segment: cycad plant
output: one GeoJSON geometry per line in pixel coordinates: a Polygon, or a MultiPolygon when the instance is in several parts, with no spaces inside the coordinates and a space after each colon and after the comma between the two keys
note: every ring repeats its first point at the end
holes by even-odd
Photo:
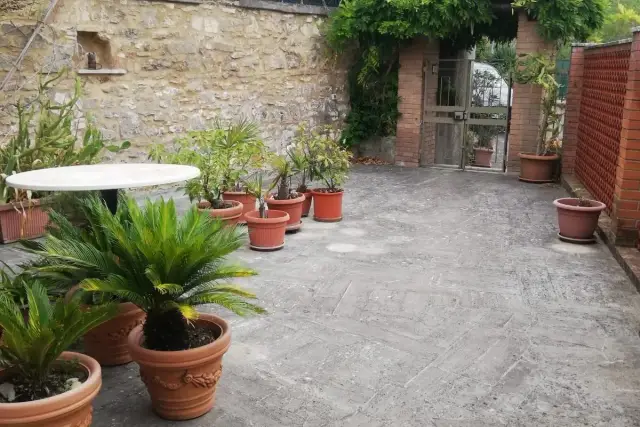
{"type": "Polygon", "coordinates": [[[299,172],[296,164],[292,160],[289,153],[285,155],[277,155],[272,157],[271,165],[275,173],[275,179],[274,184],[277,188],[277,191],[275,195],[275,199],[280,200],[285,200],[300,197],[296,192],[291,190],[291,178],[299,172]]]}
{"type": "MultiPolygon", "coordinates": [[[[75,218],[81,225],[79,226],[62,213],[53,210],[49,212],[49,223],[47,227],[48,234],[43,241],[29,240],[20,241],[25,250],[38,256],[22,265],[24,269],[22,275],[29,275],[36,278],[49,289],[49,294],[63,293],[87,278],[102,278],[105,267],[95,268],[94,264],[68,263],[67,249],[75,245],[84,247],[86,257],[92,251],[94,258],[98,253],[105,259],[115,259],[112,249],[112,241],[107,231],[101,223],[101,216],[104,204],[95,194],[89,194],[82,197],[70,200],[72,208],[77,214],[75,218]]],[[[105,295],[97,293],[84,294],[83,303],[88,304],[100,304],[108,300],[120,300],[114,295],[105,295]]],[[[125,222],[130,219],[126,199],[121,193],[118,209],[114,216],[117,221],[125,222]]],[[[72,258],[77,261],[77,256],[72,258]]]]}
{"type": "Polygon", "coordinates": [[[62,353],[74,342],[88,331],[113,317],[118,309],[112,305],[105,305],[81,310],[78,301],[74,299],[66,303],[60,300],[51,306],[45,286],[37,282],[31,282],[25,289],[29,312],[28,321],[22,316],[22,306],[7,295],[0,295],[0,326],[4,329],[0,346],[0,367],[10,368],[9,375],[2,379],[14,385],[16,393],[15,401],[30,401],[45,398],[66,391],[65,382],[60,380],[63,367],[55,363],[62,353]]]}
{"type": "Polygon", "coordinates": [[[176,351],[189,349],[189,326],[199,316],[194,306],[201,304],[218,304],[240,315],[265,312],[260,308],[246,300],[256,298],[254,294],[228,282],[232,278],[255,275],[254,271],[225,261],[225,257],[243,245],[244,235],[233,227],[227,227],[194,207],[179,219],[173,200],[147,201],[141,209],[133,199],[125,199],[119,205],[126,205],[127,216],[125,220],[111,214],[108,208],[98,200],[93,200],[91,206],[110,246],[110,252],[101,251],[94,243],[77,240],[46,239],[43,245],[43,255],[51,261],[45,270],[50,274],[71,275],[87,274],[80,286],[87,291],[111,294],[125,301],[130,301],[146,311],[147,319],[143,328],[146,348],[156,350],[176,351]]]}

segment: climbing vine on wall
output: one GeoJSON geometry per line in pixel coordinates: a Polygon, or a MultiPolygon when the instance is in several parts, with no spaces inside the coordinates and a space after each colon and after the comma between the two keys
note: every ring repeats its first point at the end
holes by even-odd
{"type": "MultiPolygon", "coordinates": [[[[397,104],[397,86],[398,52],[403,44],[418,36],[444,40],[454,48],[471,48],[482,36],[498,42],[514,39],[517,31],[517,15],[508,7],[493,7],[500,1],[484,0],[343,0],[328,22],[326,36],[329,45],[338,53],[348,52],[355,55],[350,75],[351,109],[345,130],[346,144],[351,145],[375,135],[383,136],[394,132],[398,115],[397,104]]],[[[512,6],[522,10],[538,21],[541,34],[549,40],[565,41],[572,39],[584,39],[602,24],[606,0],[515,0],[512,6]]]]}

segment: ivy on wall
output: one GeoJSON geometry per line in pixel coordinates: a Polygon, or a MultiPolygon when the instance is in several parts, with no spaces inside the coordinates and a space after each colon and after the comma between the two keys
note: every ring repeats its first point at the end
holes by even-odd
{"type": "MultiPolygon", "coordinates": [[[[517,31],[517,16],[510,7],[493,7],[498,0],[399,0],[343,0],[328,22],[325,35],[330,46],[338,53],[348,52],[355,55],[350,75],[349,88],[351,100],[351,107],[345,131],[346,145],[353,145],[372,136],[394,134],[398,116],[397,101],[397,87],[398,53],[403,44],[418,36],[442,40],[456,49],[472,47],[482,36],[494,41],[507,41],[515,38],[517,31]]],[[[523,10],[538,21],[540,32],[548,40],[564,41],[574,39],[583,40],[593,31],[602,25],[606,0],[515,0],[510,6],[523,10]]]]}

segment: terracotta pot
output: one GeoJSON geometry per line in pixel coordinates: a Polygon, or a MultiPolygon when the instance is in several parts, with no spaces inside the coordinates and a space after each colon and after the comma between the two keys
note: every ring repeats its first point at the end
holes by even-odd
{"type": "Polygon", "coordinates": [[[183,351],[154,351],[142,347],[143,335],[142,326],[135,327],[129,336],[129,345],[131,354],[140,367],[140,377],[147,387],[155,412],[163,418],[171,420],[186,420],[201,416],[211,410],[214,404],[217,383],[221,375],[223,356],[229,348],[231,341],[230,329],[226,321],[215,315],[201,313],[196,323],[206,325],[221,332],[219,338],[207,345],[183,351]]]}
{"type": "Polygon", "coordinates": [[[559,230],[560,236],[570,239],[581,240],[592,240],[594,232],[597,226],[600,213],[606,208],[606,204],[593,200],[587,200],[592,206],[578,206],[579,199],[573,198],[556,199],[553,203],[557,207],[559,230]]]}
{"type": "Polygon", "coordinates": [[[253,211],[246,214],[246,218],[248,227],[250,243],[250,248],[257,250],[268,251],[281,249],[284,245],[285,234],[287,223],[290,218],[288,213],[282,211],[270,209],[266,211],[268,218],[261,218],[258,210],[253,211]]]}
{"type": "Polygon", "coordinates": [[[102,383],[100,366],[97,361],[88,356],[72,352],[64,352],[58,360],[76,360],[88,373],[88,377],[82,385],[65,393],[48,398],[30,402],[14,403],[0,403],[0,426],[31,427],[83,427],[90,426],[92,422],[92,402],[99,391],[102,383]]]}
{"type": "Polygon", "coordinates": [[[233,192],[229,191],[223,193],[223,200],[232,201],[237,201],[243,204],[243,212],[241,216],[238,221],[239,224],[246,224],[246,214],[256,209],[256,199],[254,196],[250,195],[245,192],[233,192]]]}
{"type": "Polygon", "coordinates": [[[494,150],[488,148],[478,147],[474,149],[475,156],[474,158],[474,166],[484,167],[491,168],[491,162],[494,150]]]}
{"type": "Polygon", "coordinates": [[[342,220],[342,201],[344,192],[342,191],[331,193],[318,191],[318,189],[313,189],[312,193],[314,200],[314,220],[324,222],[337,222],[342,220]]]}
{"type": "Polygon", "coordinates": [[[48,213],[40,204],[39,199],[33,199],[30,204],[26,201],[22,202],[22,208],[19,202],[14,204],[10,203],[0,205],[0,236],[2,243],[8,243],[23,239],[30,239],[40,237],[44,235],[49,221],[48,213]],[[24,209],[25,216],[23,216],[22,209],[24,209]]]}
{"type": "Polygon", "coordinates": [[[545,183],[553,181],[555,163],[560,157],[556,154],[545,156],[540,156],[532,154],[519,153],[520,161],[520,169],[521,169],[519,178],[521,181],[533,183],[545,183]]]}
{"type": "Polygon", "coordinates": [[[305,199],[302,205],[302,217],[308,217],[311,207],[313,199],[312,192],[308,191],[304,193],[305,197],[305,199]]]}
{"type": "Polygon", "coordinates": [[[237,201],[229,201],[233,206],[229,208],[215,209],[209,207],[207,208],[199,208],[200,211],[207,211],[211,217],[215,218],[219,218],[227,225],[236,225],[242,216],[244,207],[242,203],[237,201]]]}
{"type": "Polygon", "coordinates": [[[129,353],[128,342],[128,335],[135,327],[143,324],[146,316],[145,312],[132,303],[119,303],[119,314],[115,317],[101,324],[84,335],[83,341],[85,354],[95,359],[103,366],[114,366],[129,363],[132,359],[129,353]]]}
{"type": "Polygon", "coordinates": [[[306,196],[302,193],[298,198],[286,200],[277,200],[272,197],[266,200],[269,210],[276,210],[285,212],[289,214],[289,219],[286,226],[286,231],[298,231],[302,226],[302,221],[301,221],[303,205],[306,196]]]}

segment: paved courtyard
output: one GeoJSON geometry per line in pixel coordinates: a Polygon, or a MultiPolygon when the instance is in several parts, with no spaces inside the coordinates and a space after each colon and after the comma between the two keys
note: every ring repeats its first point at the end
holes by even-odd
{"type": "MultiPolygon", "coordinates": [[[[155,418],[135,364],[103,370],[104,386],[94,405],[94,426],[183,426],[188,427],[275,426],[457,426],[640,426],[640,297],[604,245],[576,246],[558,242],[552,200],[567,193],[559,187],[527,185],[501,175],[429,169],[382,167],[355,167],[346,190],[343,222],[331,225],[306,219],[302,232],[288,236],[285,249],[274,253],[260,253],[244,250],[237,255],[261,274],[243,282],[258,294],[270,315],[243,319],[224,313],[232,321],[233,341],[225,360],[214,411],[199,419],[175,424],[155,418]]],[[[3,248],[1,258],[14,263],[18,254],[11,248],[3,248]]],[[[189,201],[180,197],[182,207],[189,201]]]]}

